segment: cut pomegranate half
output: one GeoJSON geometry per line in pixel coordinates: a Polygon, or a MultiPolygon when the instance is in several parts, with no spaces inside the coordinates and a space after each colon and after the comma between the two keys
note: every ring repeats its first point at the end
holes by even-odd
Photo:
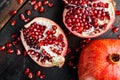
{"type": "Polygon", "coordinates": [[[64,1],[67,5],[64,10],[63,13],[63,21],[68,30],[74,34],[75,35],[79,37],[90,38],[98,36],[104,33],[110,29],[110,28],[114,22],[115,18],[115,4],[113,0],[64,0],[64,1]]]}
{"type": "Polygon", "coordinates": [[[23,26],[25,27],[24,29],[20,31],[21,33],[21,40],[25,48],[28,55],[39,65],[45,67],[50,67],[57,66],[61,67],[64,64],[65,60],[64,55],[65,57],[68,45],[66,37],[63,31],[56,23],[49,19],[41,17],[36,17],[38,18],[35,18],[30,22],[23,26]]]}

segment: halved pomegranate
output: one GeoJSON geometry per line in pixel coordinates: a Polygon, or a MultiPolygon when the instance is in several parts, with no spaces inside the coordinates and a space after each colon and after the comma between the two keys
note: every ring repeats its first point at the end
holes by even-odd
{"type": "Polygon", "coordinates": [[[100,40],[96,40],[92,41],[87,45],[86,46],[82,51],[80,57],[78,67],[78,72],[79,80],[120,80],[120,40],[118,39],[102,39],[100,40]]]}
{"type": "Polygon", "coordinates": [[[63,13],[63,21],[68,30],[74,34],[75,35],[79,37],[90,38],[98,36],[106,32],[111,27],[114,22],[115,18],[115,4],[113,0],[64,0],[64,1],[66,4],[66,6],[63,13]]]}
{"type": "Polygon", "coordinates": [[[60,67],[64,64],[65,58],[63,57],[67,54],[66,53],[68,45],[66,37],[63,31],[56,23],[49,19],[41,17],[36,17],[38,18],[35,18],[30,22],[24,26],[26,28],[20,31],[21,33],[21,39],[24,46],[28,55],[39,65],[45,67],[59,66],[60,67]]]}

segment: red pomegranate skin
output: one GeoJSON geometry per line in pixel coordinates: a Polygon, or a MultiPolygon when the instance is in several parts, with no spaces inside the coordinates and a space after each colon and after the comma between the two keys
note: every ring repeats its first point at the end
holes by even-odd
{"type": "Polygon", "coordinates": [[[110,55],[115,54],[120,55],[120,40],[116,39],[104,39],[102,40],[94,40],[89,43],[82,51],[80,57],[78,67],[78,74],[79,80],[120,80],[120,56],[116,58],[119,60],[116,62],[112,61],[109,57],[110,55]]]}

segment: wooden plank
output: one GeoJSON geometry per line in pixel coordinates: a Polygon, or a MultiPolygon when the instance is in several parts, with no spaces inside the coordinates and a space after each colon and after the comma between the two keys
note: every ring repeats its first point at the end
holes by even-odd
{"type": "Polygon", "coordinates": [[[18,3],[17,0],[1,0],[0,5],[0,31],[1,29],[9,20],[12,16],[11,14],[10,16],[10,12],[13,10],[17,10],[15,11],[19,10],[19,8],[28,0],[23,0],[23,3],[21,4],[18,3]]]}

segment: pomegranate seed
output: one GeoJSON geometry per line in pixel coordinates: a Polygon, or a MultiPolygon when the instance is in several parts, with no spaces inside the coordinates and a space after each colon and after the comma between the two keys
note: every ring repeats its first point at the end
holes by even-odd
{"type": "Polygon", "coordinates": [[[1,51],[5,50],[5,46],[0,46],[0,51],[1,51]]]}
{"type": "Polygon", "coordinates": [[[38,9],[38,5],[36,4],[35,3],[33,7],[35,11],[36,10],[38,9]]]}
{"type": "Polygon", "coordinates": [[[28,75],[28,76],[31,80],[33,78],[33,74],[30,72],[28,75]]]}
{"type": "Polygon", "coordinates": [[[26,22],[31,21],[29,20],[31,19],[27,18],[23,21],[26,22]]]}
{"type": "Polygon", "coordinates": [[[13,33],[11,36],[12,40],[13,39],[17,38],[17,34],[13,33]]]}
{"type": "Polygon", "coordinates": [[[25,20],[25,18],[24,14],[20,14],[20,18],[21,20],[25,20]]]}
{"type": "Polygon", "coordinates": [[[43,1],[43,5],[47,5],[49,2],[50,1],[47,0],[43,1]]]}
{"type": "Polygon", "coordinates": [[[11,54],[15,51],[13,49],[9,49],[8,48],[7,53],[11,54]]]}
{"type": "Polygon", "coordinates": [[[7,49],[8,48],[12,47],[12,43],[11,42],[7,42],[5,45],[7,49]]]}
{"type": "Polygon", "coordinates": [[[53,7],[55,5],[51,2],[49,3],[48,4],[49,7],[53,7]]]}
{"type": "Polygon", "coordinates": [[[113,33],[117,33],[119,31],[119,27],[113,27],[112,29],[113,33]]]}
{"type": "Polygon", "coordinates": [[[30,72],[30,69],[28,68],[26,68],[24,72],[27,76],[30,72]]]}
{"type": "Polygon", "coordinates": [[[44,79],[45,77],[45,75],[43,74],[39,76],[41,77],[39,78],[44,79]]]}
{"type": "Polygon", "coordinates": [[[21,41],[20,37],[17,37],[17,41],[21,41]]]}
{"type": "Polygon", "coordinates": [[[73,66],[73,62],[71,61],[69,61],[68,64],[68,66],[71,66],[69,67],[73,66]]]}
{"type": "Polygon", "coordinates": [[[17,40],[15,40],[11,42],[13,43],[11,44],[16,45],[18,43],[17,40]]]}
{"type": "Polygon", "coordinates": [[[18,11],[14,10],[10,12],[11,15],[15,15],[17,12],[18,11]]]}
{"type": "Polygon", "coordinates": [[[67,50],[67,54],[71,53],[71,49],[69,47],[67,50]]]}
{"type": "Polygon", "coordinates": [[[120,15],[120,10],[116,10],[115,13],[116,15],[120,15]]]}
{"type": "Polygon", "coordinates": [[[44,7],[42,7],[44,6],[40,7],[39,12],[44,12],[44,7]]]}
{"type": "Polygon", "coordinates": [[[31,4],[32,5],[36,4],[36,0],[33,0],[30,2],[31,4]]]}
{"type": "Polygon", "coordinates": [[[31,13],[32,12],[28,9],[27,11],[26,9],[26,14],[29,16],[31,13]]]}
{"type": "Polygon", "coordinates": [[[18,3],[21,4],[23,3],[23,0],[17,0],[18,3]]]}
{"type": "Polygon", "coordinates": [[[22,54],[21,53],[21,52],[18,48],[16,51],[17,56],[18,55],[22,54]]]}
{"type": "Polygon", "coordinates": [[[39,6],[37,7],[41,7],[42,6],[42,2],[40,1],[39,0],[36,4],[39,6]]]}
{"type": "Polygon", "coordinates": [[[38,78],[41,74],[41,71],[37,71],[36,75],[38,78]]]}
{"type": "Polygon", "coordinates": [[[12,19],[11,24],[13,27],[16,23],[16,21],[14,20],[13,21],[12,19]]]}

